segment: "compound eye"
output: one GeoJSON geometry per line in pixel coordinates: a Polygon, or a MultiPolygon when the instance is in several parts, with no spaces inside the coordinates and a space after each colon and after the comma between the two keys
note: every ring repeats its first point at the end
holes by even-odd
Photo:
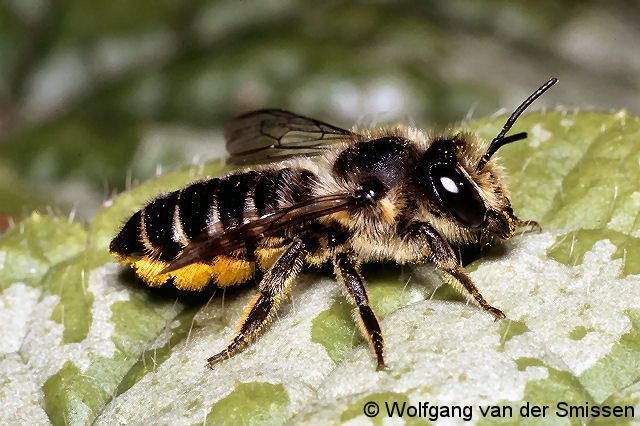
{"type": "Polygon", "coordinates": [[[436,194],[442,206],[446,209],[463,224],[471,228],[477,228],[482,224],[486,211],[484,204],[472,183],[457,169],[442,165],[441,167],[436,166],[431,169],[431,180],[436,194]]]}

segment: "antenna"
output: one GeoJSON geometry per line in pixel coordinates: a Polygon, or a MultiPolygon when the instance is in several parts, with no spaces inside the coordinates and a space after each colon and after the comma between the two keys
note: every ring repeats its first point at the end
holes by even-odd
{"type": "Polygon", "coordinates": [[[556,78],[551,78],[526,99],[512,114],[506,122],[500,132],[492,141],[487,151],[479,162],[476,170],[480,170],[490,159],[497,150],[503,146],[509,143],[521,140],[527,137],[527,133],[525,132],[519,133],[511,136],[505,137],[506,134],[511,128],[515,122],[524,111],[538,98],[559,80],[556,78]]]}

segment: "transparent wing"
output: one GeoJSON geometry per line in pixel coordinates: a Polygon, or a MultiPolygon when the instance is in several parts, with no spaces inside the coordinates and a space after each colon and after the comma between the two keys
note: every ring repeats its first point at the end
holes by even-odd
{"type": "Polygon", "coordinates": [[[348,193],[340,193],[316,197],[300,202],[231,229],[226,230],[206,231],[194,238],[174,260],[160,274],[171,272],[197,262],[208,262],[216,256],[254,245],[264,238],[279,234],[284,230],[308,221],[340,211],[346,211],[363,206],[363,199],[348,193]]]}
{"type": "Polygon", "coordinates": [[[336,143],[349,140],[353,133],[347,130],[313,119],[282,110],[270,109],[251,112],[237,117],[230,121],[224,128],[227,149],[230,154],[229,163],[234,164],[260,164],[280,161],[295,156],[313,156],[321,154],[326,148],[336,143]]]}

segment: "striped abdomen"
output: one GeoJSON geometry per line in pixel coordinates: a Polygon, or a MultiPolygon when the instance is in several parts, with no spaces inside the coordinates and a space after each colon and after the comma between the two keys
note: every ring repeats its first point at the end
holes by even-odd
{"type": "Polygon", "coordinates": [[[250,257],[243,253],[234,253],[230,255],[218,256],[205,264],[193,264],[168,274],[157,276],[181,251],[191,240],[215,225],[223,230],[235,228],[249,218],[254,218],[276,210],[287,204],[307,198],[315,181],[315,176],[307,170],[296,168],[269,168],[256,171],[251,171],[192,183],[178,191],[160,195],[131,217],[111,243],[109,249],[123,261],[131,263],[140,277],[150,286],[159,286],[171,279],[177,288],[185,290],[202,290],[212,279],[219,287],[247,281],[254,276],[256,260],[261,269],[267,269],[282,249],[278,248],[268,249],[260,248],[250,257]]]}

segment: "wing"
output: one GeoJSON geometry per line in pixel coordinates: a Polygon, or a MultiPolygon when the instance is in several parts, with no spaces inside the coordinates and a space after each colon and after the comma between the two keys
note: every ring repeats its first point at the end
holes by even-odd
{"type": "Polygon", "coordinates": [[[231,155],[228,162],[234,164],[259,164],[280,161],[295,156],[312,156],[319,155],[328,147],[335,143],[347,140],[354,134],[350,131],[333,126],[323,122],[282,110],[268,109],[248,113],[237,117],[227,123],[224,129],[227,150],[231,155]]]}
{"type": "Polygon", "coordinates": [[[196,262],[208,262],[216,256],[254,245],[264,238],[275,235],[288,228],[340,211],[350,210],[364,205],[365,200],[350,193],[341,193],[312,198],[263,216],[234,228],[210,233],[206,231],[194,238],[174,260],[159,275],[177,270],[196,262]]]}

